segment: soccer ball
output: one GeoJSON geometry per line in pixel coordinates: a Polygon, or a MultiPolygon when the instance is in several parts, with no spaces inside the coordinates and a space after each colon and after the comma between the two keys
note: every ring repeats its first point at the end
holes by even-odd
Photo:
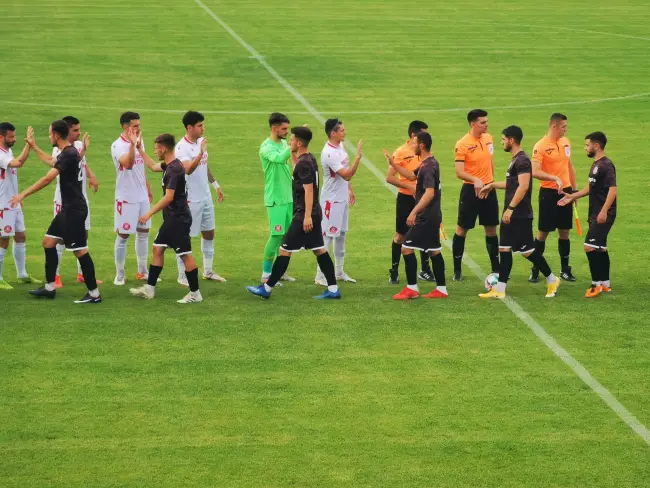
{"type": "Polygon", "coordinates": [[[485,278],[485,282],[484,282],[486,290],[489,291],[497,284],[499,277],[498,273],[491,273],[485,278]]]}

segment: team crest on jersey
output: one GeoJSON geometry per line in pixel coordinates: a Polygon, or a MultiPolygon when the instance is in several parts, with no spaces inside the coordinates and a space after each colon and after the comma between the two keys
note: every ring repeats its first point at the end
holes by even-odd
{"type": "Polygon", "coordinates": [[[596,165],[593,170],[593,175],[596,175],[598,171],[598,167],[596,165]]]}
{"type": "Polygon", "coordinates": [[[61,205],[57,203],[56,205],[55,203],[55,211],[57,215],[61,212],[61,205]]]}
{"type": "Polygon", "coordinates": [[[131,227],[129,223],[124,223],[122,227],[123,227],[123,229],[127,231],[130,230],[131,227]]]}
{"type": "Polygon", "coordinates": [[[336,227],[332,226],[329,229],[329,233],[333,234],[337,233],[338,229],[336,227]]]}
{"type": "Polygon", "coordinates": [[[12,227],[10,225],[6,225],[4,228],[4,232],[7,233],[7,234],[12,232],[12,227]]]}
{"type": "Polygon", "coordinates": [[[278,232],[282,231],[282,226],[278,224],[277,226],[276,224],[274,228],[276,232],[278,232]]]}
{"type": "Polygon", "coordinates": [[[570,158],[571,152],[570,146],[566,145],[565,148],[565,154],[568,158],[569,156],[570,158]]]}

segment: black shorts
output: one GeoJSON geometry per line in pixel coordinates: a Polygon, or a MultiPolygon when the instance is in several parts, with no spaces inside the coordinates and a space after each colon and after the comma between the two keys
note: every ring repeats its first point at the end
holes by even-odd
{"type": "Polygon", "coordinates": [[[500,232],[499,247],[510,248],[513,253],[518,253],[525,254],[534,250],[535,246],[533,234],[533,219],[511,219],[509,224],[502,223],[500,227],[500,232]]]}
{"type": "Polygon", "coordinates": [[[473,184],[463,184],[460,193],[457,225],[466,231],[475,228],[477,216],[481,226],[495,226],[499,225],[500,220],[498,199],[495,191],[491,191],[485,199],[480,199],[476,196],[473,184]]]}
{"type": "MultiPolygon", "coordinates": [[[[538,230],[544,232],[552,232],[558,229],[564,230],[573,228],[573,212],[572,205],[567,205],[562,207],[557,205],[558,201],[562,199],[564,195],[560,195],[556,189],[540,188],[539,195],[539,207],[538,230]]],[[[567,193],[572,193],[572,188],[567,188],[563,190],[567,193]]]]}
{"type": "Polygon", "coordinates": [[[157,247],[165,247],[173,250],[180,256],[192,253],[191,245],[190,230],[192,222],[192,218],[189,214],[187,217],[167,217],[163,222],[155,238],[153,245],[157,247]]]}
{"type": "Polygon", "coordinates": [[[87,232],[85,227],[85,223],[88,213],[88,209],[74,210],[64,208],[55,216],[46,232],[45,236],[63,240],[66,250],[73,251],[82,250],[87,248],[87,232]]]}
{"type": "Polygon", "coordinates": [[[291,253],[300,251],[304,249],[309,250],[316,250],[324,248],[323,234],[321,224],[321,219],[312,218],[313,222],[313,229],[306,234],[303,229],[303,224],[304,220],[302,216],[296,217],[294,217],[284,237],[281,249],[291,253]]]}
{"type": "Polygon", "coordinates": [[[440,239],[440,226],[441,222],[432,222],[428,221],[420,222],[416,222],[416,224],[410,228],[405,237],[405,241],[401,246],[408,249],[414,249],[426,252],[436,251],[440,251],[442,247],[440,239]]]}
{"type": "Polygon", "coordinates": [[[595,218],[589,220],[589,228],[586,236],[584,246],[605,250],[607,249],[607,237],[613,225],[613,223],[598,224],[595,218]]]}
{"type": "Polygon", "coordinates": [[[406,221],[415,206],[415,199],[413,196],[401,193],[398,193],[396,200],[396,221],[395,230],[397,234],[405,235],[409,232],[409,227],[406,221]]]}

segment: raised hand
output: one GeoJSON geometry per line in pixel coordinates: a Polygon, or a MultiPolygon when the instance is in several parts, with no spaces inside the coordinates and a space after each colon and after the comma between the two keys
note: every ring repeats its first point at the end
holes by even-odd
{"type": "Polygon", "coordinates": [[[90,138],[89,133],[86,132],[83,137],[82,141],[84,149],[88,149],[90,141],[90,138]]]}
{"type": "Polygon", "coordinates": [[[35,145],[34,131],[32,126],[29,126],[27,130],[27,134],[25,140],[25,141],[29,146],[33,148],[35,145]]]}
{"type": "Polygon", "coordinates": [[[363,142],[361,139],[358,143],[357,148],[357,158],[359,158],[359,159],[363,157],[363,142]]]}
{"type": "Polygon", "coordinates": [[[202,140],[200,149],[202,153],[205,153],[207,149],[207,137],[204,137],[202,140]]]}

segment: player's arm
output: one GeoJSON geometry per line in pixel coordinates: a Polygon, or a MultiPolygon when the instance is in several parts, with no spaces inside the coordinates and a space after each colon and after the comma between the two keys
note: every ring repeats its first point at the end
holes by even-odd
{"type": "Polygon", "coordinates": [[[575,201],[588,195],[589,193],[589,183],[581,190],[570,194],[565,194],[563,198],[557,202],[559,206],[564,206],[569,204],[575,201]]]}
{"type": "Polygon", "coordinates": [[[200,150],[198,154],[194,159],[187,161],[183,161],[182,164],[184,168],[187,175],[191,175],[196,169],[200,163],[205,153],[207,146],[207,138],[203,138],[201,143],[200,150]]]}
{"type": "Polygon", "coordinates": [[[219,184],[216,179],[211,172],[209,166],[207,172],[208,176],[208,180],[211,185],[215,190],[217,192],[218,198],[218,203],[222,203],[224,199],[224,195],[219,184]]]}
{"type": "Polygon", "coordinates": [[[558,190],[562,190],[563,186],[563,183],[560,177],[552,175],[543,171],[541,168],[542,162],[534,158],[532,161],[532,177],[541,181],[552,181],[556,183],[558,190]]]}
{"type": "Polygon", "coordinates": [[[82,147],[80,151],[79,152],[80,157],[82,160],[85,156],[89,145],[90,137],[88,133],[85,133],[82,139],[82,147]]]}
{"type": "Polygon", "coordinates": [[[303,230],[307,233],[313,230],[312,212],[313,206],[313,192],[314,194],[313,182],[308,184],[303,184],[304,193],[305,201],[305,215],[303,223],[303,230]]]}
{"type": "Polygon", "coordinates": [[[289,147],[283,150],[278,150],[273,147],[266,145],[260,151],[260,156],[272,164],[285,164],[291,156],[291,151],[289,147]]]}
{"type": "Polygon", "coordinates": [[[95,174],[94,173],[86,163],[86,172],[88,180],[88,186],[94,190],[95,194],[98,190],[98,181],[95,174]]]}
{"type": "Polygon", "coordinates": [[[401,166],[387,150],[383,149],[384,155],[389,163],[389,167],[386,179],[386,182],[395,186],[398,187],[410,190],[414,190],[415,186],[411,183],[407,183],[400,180],[395,175],[399,174],[410,181],[416,181],[417,177],[415,173],[401,166]]]}
{"type": "Polygon", "coordinates": [[[577,190],[577,186],[576,173],[575,168],[572,162],[572,160],[569,160],[569,172],[570,182],[571,186],[574,191],[577,190]]]}
{"type": "Polygon", "coordinates": [[[465,170],[465,160],[455,160],[455,170],[457,178],[465,182],[471,182],[474,186],[475,192],[478,197],[480,192],[484,185],[481,179],[470,174],[465,170]]]}
{"type": "Polygon", "coordinates": [[[31,147],[28,143],[26,145],[18,156],[7,163],[6,168],[21,168],[24,164],[28,157],[31,147]]]}
{"type": "MultiPolygon", "coordinates": [[[[139,149],[140,154],[142,157],[145,164],[151,171],[156,172],[162,172],[162,167],[160,163],[156,163],[143,149],[139,149]]],[[[150,192],[150,185],[147,179],[147,188],[150,192]]]]}
{"type": "Polygon", "coordinates": [[[175,193],[175,189],[166,188],[165,194],[162,199],[155,204],[149,211],[139,219],[139,223],[144,224],[149,220],[150,220],[152,216],[170,205],[174,198],[175,193]]]}
{"type": "Polygon", "coordinates": [[[610,186],[608,190],[608,194],[607,195],[606,200],[597,218],[597,223],[602,224],[606,222],[607,216],[608,211],[614,202],[617,196],[617,186],[610,186]]]}
{"type": "Polygon", "coordinates": [[[59,170],[56,168],[52,168],[47,174],[40,179],[35,183],[20,193],[11,198],[10,202],[10,206],[14,208],[19,205],[22,201],[30,195],[39,191],[50,184],[59,174],[59,170]]]}
{"type": "Polygon", "coordinates": [[[345,180],[349,181],[356,173],[359,167],[360,162],[363,156],[362,147],[362,140],[360,140],[357,146],[355,159],[351,167],[345,168],[341,168],[334,172],[345,180]]]}
{"type": "Polygon", "coordinates": [[[493,190],[499,189],[501,190],[505,190],[506,188],[506,182],[504,181],[495,181],[493,182],[483,186],[480,191],[479,197],[482,199],[486,198],[489,193],[493,190]]]}
{"type": "Polygon", "coordinates": [[[429,204],[433,199],[435,195],[435,189],[431,187],[425,189],[425,191],[420,200],[413,209],[411,213],[407,219],[407,224],[412,227],[415,223],[416,216],[424,210],[429,204]]]}

